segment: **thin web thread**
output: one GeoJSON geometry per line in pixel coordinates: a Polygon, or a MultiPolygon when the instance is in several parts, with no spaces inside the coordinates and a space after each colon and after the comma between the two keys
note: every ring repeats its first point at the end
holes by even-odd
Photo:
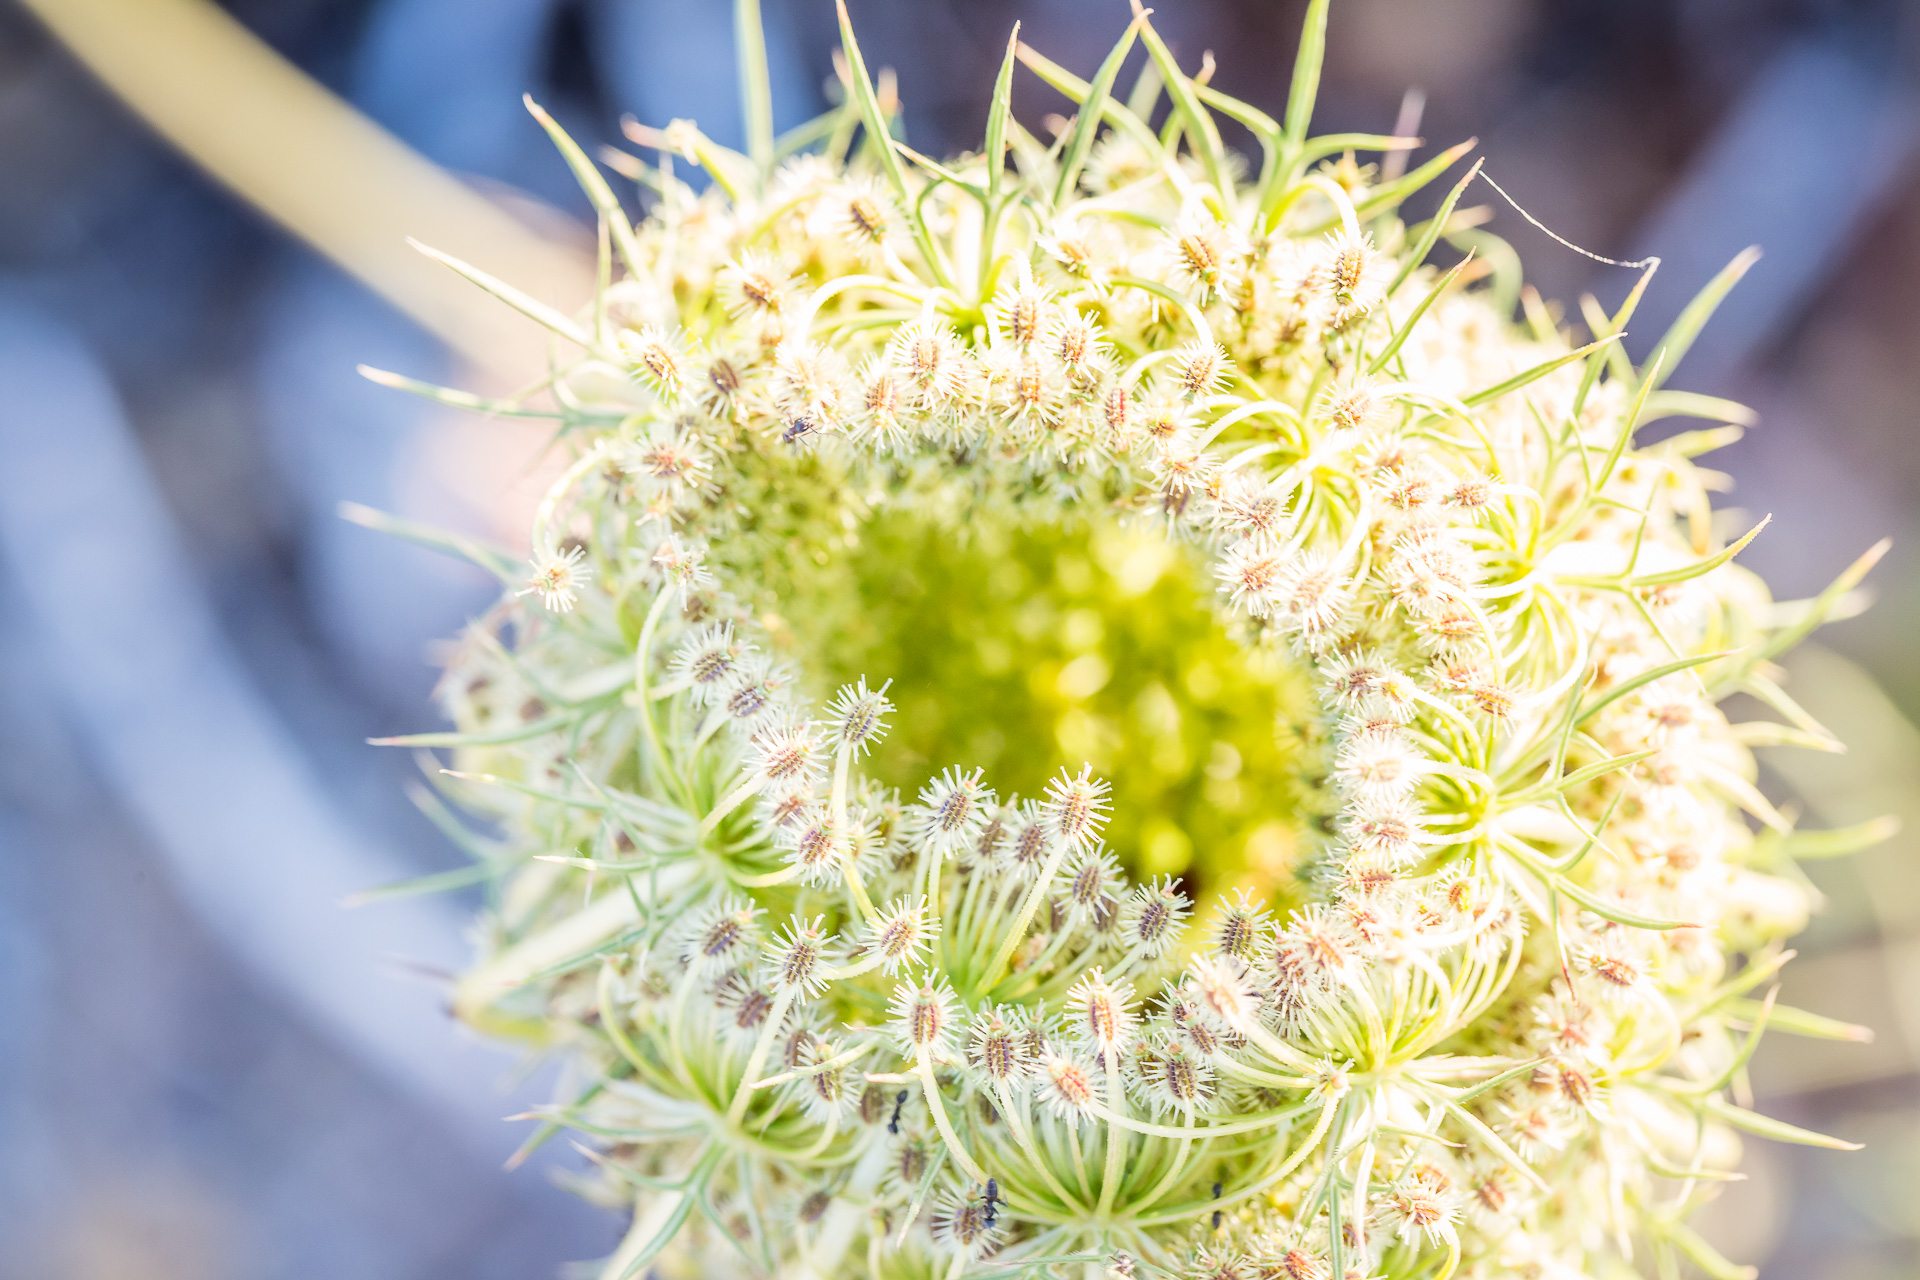
{"type": "Polygon", "coordinates": [[[1655,255],[1640,260],[1621,261],[1595,253],[1569,241],[1543,224],[1526,210],[1482,168],[1478,175],[1498,192],[1514,210],[1533,226],[1563,246],[1587,258],[1606,265],[1633,269],[1646,268],[1657,268],[1661,260],[1655,255]]]}

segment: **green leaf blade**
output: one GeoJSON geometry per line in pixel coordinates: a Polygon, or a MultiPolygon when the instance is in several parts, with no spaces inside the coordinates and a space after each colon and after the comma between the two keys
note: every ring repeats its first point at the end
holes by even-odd
{"type": "MultiPolygon", "coordinates": [[[[1147,18],[1147,12],[1135,1],[1136,20],[1143,43],[1161,72],[1167,93],[1185,124],[1188,138],[1225,210],[1234,206],[1234,186],[1226,164],[1225,149],[1213,118],[1200,102],[1190,78],[1181,71],[1171,52],[1147,18]]],[[[1323,10],[1328,0],[1314,0],[1323,10]]]]}
{"type": "Polygon", "coordinates": [[[1799,830],[1785,838],[1781,850],[1797,861],[1822,860],[1850,855],[1878,845],[1898,834],[1902,826],[1900,818],[1894,815],[1885,815],[1847,827],[1822,830],[1799,830]]]}
{"type": "Polygon", "coordinates": [[[568,317],[520,290],[469,264],[409,237],[407,243],[424,255],[445,266],[505,304],[570,342],[605,359],[614,359],[610,354],[602,350],[591,335],[568,317]]]}
{"type": "Polygon", "coordinates": [[[1094,79],[1087,87],[1061,166],[1053,201],[1056,208],[1063,206],[1075,189],[1080,173],[1089,154],[1110,99],[1112,86],[1121,66],[1144,25],[1144,17],[1135,17],[1099,68],[1094,79]]]}
{"type": "Polygon", "coordinates": [[[1008,123],[1011,119],[1011,93],[1012,75],[1019,46],[1020,23],[1016,22],[1009,37],[1006,52],[995,85],[989,111],[984,151],[988,169],[988,191],[997,195],[1004,180],[1005,159],[1008,142],[1008,123]]]}
{"type": "Polygon", "coordinates": [[[1310,0],[1303,25],[1288,96],[1285,118],[1285,139],[1288,149],[1295,154],[1302,152],[1317,96],[1324,59],[1330,0],[1310,0]]]}
{"type": "Polygon", "coordinates": [[[1689,350],[1711,316],[1732,289],[1761,257],[1760,249],[1755,246],[1742,251],[1724,268],[1690,301],[1656,345],[1655,358],[1658,362],[1648,379],[1656,389],[1674,370],[1689,350]]]}
{"type": "Polygon", "coordinates": [[[590,157],[529,94],[523,94],[523,104],[545,131],[565,160],[577,183],[600,215],[605,218],[613,240],[629,273],[638,274],[641,269],[641,255],[632,225],[610,186],[590,157]]]}
{"type": "Polygon", "coordinates": [[[1822,1134],[1741,1108],[1717,1098],[1709,1098],[1706,1105],[1708,1112],[1739,1129],[1778,1141],[1845,1151],[1861,1150],[1863,1145],[1822,1134]]]}
{"type": "Polygon", "coordinates": [[[764,29],[759,0],[734,0],[734,33],[742,112],[748,144],[748,154],[763,180],[770,171],[775,157],[770,81],[764,29]]]}

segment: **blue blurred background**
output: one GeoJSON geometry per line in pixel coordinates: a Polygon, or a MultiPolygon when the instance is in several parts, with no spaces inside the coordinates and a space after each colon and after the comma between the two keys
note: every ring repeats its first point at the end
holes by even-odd
{"type": "MultiPolygon", "coordinates": [[[[468,359],[526,346],[524,334],[468,325],[382,258],[406,231],[470,233],[571,305],[590,246],[586,205],[517,99],[531,91],[579,137],[617,143],[622,113],[653,125],[691,115],[721,141],[738,142],[728,3],[707,0],[230,0],[0,0],[0,1277],[147,1278],[544,1276],[610,1248],[618,1223],[565,1193],[566,1151],[501,1172],[523,1129],[501,1122],[549,1083],[453,1031],[435,985],[464,956],[459,898],[342,909],[346,893],[461,861],[403,795],[413,762],[363,739],[433,726],[431,646],[485,603],[486,584],[335,518],[344,498],[511,541],[533,479],[536,433],[461,421],[355,377],[356,361],[457,384],[486,378],[468,359]],[[417,153],[350,129],[307,135],[264,108],[168,119],[152,102],[250,92],[248,32],[417,153]],[[152,72],[144,110],[217,170],[251,173],[286,222],[333,248],[352,275],[198,168],[87,70],[49,25],[127,87],[152,72]],[[463,187],[435,187],[417,156],[459,176],[463,187]]],[[[1473,135],[1500,184],[1561,235],[1609,256],[1664,258],[1636,327],[1653,336],[1723,262],[1752,242],[1766,252],[1676,381],[1753,404],[1761,425],[1715,460],[1734,485],[1725,501],[1777,521],[1745,556],[1785,597],[1813,593],[1879,536],[1895,536],[1870,614],[1834,627],[1790,666],[1795,694],[1854,746],[1848,758],[1768,757],[1767,786],[1825,824],[1901,812],[1911,833],[1859,858],[1816,868],[1828,906],[1806,939],[1784,998],[1876,1029],[1870,1046],[1771,1039],[1755,1069],[1761,1104],[1788,1119],[1870,1143],[1859,1155],[1753,1145],[1751,1174],[1706,1212],[1708,1234],[1768,1277],[1920,1277],[1920,661],[1920,566],[1912,551],[1920,507],[1920,7],[1886,0],[1336,0],[1318,128],[1390,131],[1411,87],[1427,96],[1419,132],[1438,146],[1473,135]]],[[[934,155],[974,143],[1007,29],[1085,75],[1126,21],[1123,0],[851,0],[869,62],[897,70],[909,141],[934,155]]],[[[1167,0],[1155,18],[1186,66],[1215,50],[1219,87],[1277,111],[1293,56],[1298,0],[1167,0]]],[[[765,0],[779,126],[821,109],[837,37],[829,0],[765,0]]],[[[1564,250],[1502,206],[1488,208],[1544,298],[1619,300],[1633,278],[1564,250]]],[[[1015,107],[1036,131],[1067,103],[1022,77],[1015,107]]],[[[346,119],[315,96],[308,122],[346,119]]]]}

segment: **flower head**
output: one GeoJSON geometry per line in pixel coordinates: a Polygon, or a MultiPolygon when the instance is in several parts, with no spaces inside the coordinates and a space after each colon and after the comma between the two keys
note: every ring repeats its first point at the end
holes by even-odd
{"type": "Polygon", "coordinates": [[[1221,222],[1204,213],[1194,212],[1184,216],[1167,232],[1163,253],[1174,281],[1199,302],[1208,302],[1236,288],[1243,268],[1246,247],[1244,236],[1231,224],[1221,222]]]}
{"type": "Polygon", "coordinates": [[[1171,877],[1161,877],[1134,888],[1122,910],[1121,931],[1126,945],[1138,947],[1147,958],[1157,959],[1179,942],[1192,903],[1171,877]]]}
{"type": "Polygon", "coordinates": [[[730,1133],[751,1156],[706,1163],[700,1240],[662,1239],[661,1268],[698,1271],[721,1235],[739,1240],[766,1274],[966,1273],[1016,1236],[1015,1263],[1061,1248],[1198,1280],[1351,1280],[1393,1274],[1610,1275],[1630,1267],[1623,1242],[1682,1231],[1678,1202],[1649,1192],[1669,1163],[1710,1179],[1732,1168],[1732,1138],[1697,1089],[1739,1058],[1744,1018],[1701,993],[1758,990],[1811,905],[1789,866],[1788,809],[1754,789],[1750,748],[1778,727],[1732,725],[1714,697],[1811,620],[1723,556],[1699,452],[1730,432],[1637,440],[1644,380],[1617,360],[1585,357],[1532,297],[1519,324],[1504,290],[1419,259],[1431,241],[1402,204],[1445,163],[1411,171],[1294,138],[1256,174],[1221,147],[1207,116],[1228,101],[1169,64],[1049,145],[1021,130],[946,167],[885,136],[897,86],[865,75],[847,40],[842,108],[790,140],[808,155],[735,157],[687,122],[629,132],[663,160],[642,175],[658,196],[637,226],[606,220],[607,270],[589,305],[562,319],[549,376],[513,410],[550,418],[569,458],[532,509],[530,576],[468,628],[437,691],[466,757],[505,786],[465,789],[509,870],[480,941],[540,981],[467,983],[459,1006],[478,1022],[535,1021],[596,1087],[558,1113],[604,1135],[596,1160],[652,1221],[697,1132],[730,1133]],[[993,784],[1057,767],[1057,752],[1108,763],[1059,770],[1038,800],[1000,802],[993,784]],[[1191,838],[1187,879],[1128,880],[1159,869],[1170,830],[1191,838]],[[715,179],[697,192],[674,171],[678,153],[715,179]],[[879,779],[906,769],[925,785],[902,796],[879,779]],[[1645,931],[1609,917],[1692,921],[1645,931]],[[1556,1194],[1525,1195],[1532,1163],[1556,1194]],[[1196,893],[1218,906],[1190,931],[1196,893]]]}
{"type": "Polygon", "coordinates": [[[869,925],[866,937],[866,951],[880,955],[882,971],[891,976],[907,966],[917,963],[938,932],[938,920],[930,915],[924,894],[891,902],[869,925]]]}
{"type": "Polygon", "coordinates": [[[1333,328],[1342,328],[1367,315],[1384,300],[1386,288],[1394,272],[1393,262],[1375,248],[1370,237],[1342,232],[1331,233],[1324,241],[1311,267],[1309,285],[1324,323],[1333,328]]]}
{"type": "Polygon", "coordinates": [[[886,244],[898,215],[891,200],[876,183],[863,179],[847,182],[832,200],[838,216],[838,230],[849,247],[863,256],[870,256],[886,244]]]}
{"type": "Polygon", "coordinates": [[[752,743],[750,766],[766,782],[779,789],[789,791],[810,790],[824,768],[827,748],[819,726],[810,722],[792,721],[771,726],[758,733],[752,743]]]}
{"type": "Polygon", "coordinates": [[[913,1055],[924,1051],[936,1060],[944,1059],[948,1054],[956,1031],[955,996],[950,986],[932,973],[915,983],[903,983],[896,986],[889,1009],[891,1016],[889,1027],[896,1042],[906,1054],[913,1055]]]}
{"type": "Polygon", "coordinates": [[[1117,1048],[1127,1039],[1135,1023],[1135,1016],[1129,1006],[1132,996],[1132,987],[1123,981],[1116,983],[1107,980],[1101,969],[1095,968],[1067,993],[1064,1008],[1066,1021],[1083,1045],[1095,1052],[1104,1054],[1117,1048]]]}
{"type": "Polygon", "coordinates": [[[1110,851],[1097,847],[1080,850],[1066,870],[1064,885],[1066,908],[1071,917],[1082,923],[1104,920],[1118,909],[1127,885],[1117,859],[1110,851]]]}
{"type": "Polygon", "coordinates": [[[688,686],[697,702],[706,703],[713,701],[739,669],[743,658],[752,651],[753,645],[737,638],[731,623],[719,622],[705,625],[690,633],[677,649],[671,665],[675,678],[688,686]]]}
{"type": "Polygon", "coordinates": [[[728,897],[711,904],[686,924],[679,953],[683,962],[709,973],[714,973],[733,968],[751,960],[757,950],[758,939],[756,923],[761,909],[738,897],[728,897]]]}
{"type": "Polygon", "coordinates": [[[775,995],[751,967],[728,970],[716,983],[713,990],[714,1004],[720,1015],[722,1034],[737,1045],[750,1045],[758,1039],[775,1009],[775,995]]]}
{"type": "Polygon", "coordinates": [[[948,1195],[932,1216],[930,1227],[935,1245],[945,1253],[970,1258],[982,1257],[991,1252],[999,1241],[1000,1231],[994,1211],[977,1198],[956,1193],[948,1195]]]}
{"type": "Polygon", "coordinates": [[[1216,954],[1244,965],[1249,964],[1263,952],[1271,928],[1266,907],[1250,898],[1245,889],[1235,889],[1227,898],[1223,899],[1213,922],[1211,942],[1216,954]]]}
{"type": "Polygon", "coordinates": [[[815,886],[838,884],[846,873],[854,851],[854,835],[822,808],[812,808],[783,827],[781,838],[789,850],[789,863],[799,870],[801,882],[815,886]]]}
{"type": "Polygon", "coordinates": [[[858,1103],[864,1081],[858,1071],[845,1064],[837,1064],[843,1045],[825,1037],[811,1036],[798,1046],[790,1067],[802,1073],[790,1087],[801,1099],[809,1117],[817,1124],[837,1119],[858,1103]]]}
{"type": "Polygon", "coordinates": [[[1032,1068],[1030,1038],[1019,1011],[1012,1008],[990,1007],[974,1015],[968,1029],[967,1061],[989,1084],[1005,1086],[1019,1085],[1026,1081],[1032,1068]]]}
{"type": "Polygon", "coordinates": [[[664,540],[653,553],[652,561],[660,570],[667,586],[677,591],[683,600],[692,593],[715,582],[714,576],[705,564],[705,549],[697,545],[669,538],[664,540]]]}
{"type": "Polygon", "coordinates": [[[968,846],[977,836],[987,821],[994,793],[981,783],[982,770],[967,772],[953,766],[925,786],[919,795],[917,835],[931,848],[952,852],[968,846]]]}
{"type": "Polygon", "coordinates": [[[1084,765],[1078,775],[1070,776],[1064,772],[1048,784],[1042,811],[1055,838],[1064,844],[1085,848],[1096,840],[1106,821],[1111,787],[1106,781],[1092,777],[1090,765],[1084,765]]]}
{"type": "Polygon", "coordinates": [[[686,390],[688,373],[686,355],[679,337],[656,325],[650,325],[636,332],[624,331],[620,339],[623,350],[630,360],[633,376],[667,403],[677,402],[686,390]]]}
{"type": "Polygon", "coordinates": [[[719,705],[737,727],[751,734],[783,714],[791,681],[785,670],[757,656],[749,656],[738,662],[719,705]]]}
{"type": "Polygon", "coordinates": [[[575,544],[530,562],[534,571],[527,587],[519,591],[517,595],[537,594],[546,610],[557,613],[569,613],[578,601],[579,590],[592,576],[592,570],[581,563],[585,554],[584,548],[575,544]]]}
{"type": "Polygon", "coordinates": [[[1217,393],[1233,375],[1233,362],[1223,347],[1209,339],[1188,344],[1177,351],[1172,364],[1180,395],[1186,400],[1193,401],[1217,393]]]}
{"type": "Polygon", "coordinates": [[[894,708],[885,695],[892,681],[884,682],[879,690],[868,690],[864,675],[856,684],[843,686],[827,709],[828,723],[837,747],[858,756],[866,754],[888,729],[884,719],[894,708]]]}
{"type": "Polygon", "coordinates": [[[1249,981],[1245,967],[1238,961],[1228,957],[1196,956],[1190,963],[1184,986],[1192,1008],[1200,1017],[1219,1030],[1242,1033],[1255,1024],[1258,1014],[1258,997],[1249,981]]]}
{"type": "Polygon", "coordinates": [[[833,959],[833,943],[823,928],[824,917],[814,917],[811,921],[795,914],[766,948],[765,959],[768,974],[776,987],[813,996],[824,988],[833,959]]]}
{"type": "Polygon", "coordinates": [[[1040,1102],[1058,1119],[1074,1124],[1091,1123],[1094,1111],[1100,1106],[1099,1086],[1093,1068],[1077,1057],[1046,1052],[1041,1055],[1034,1073],[1035,1087],[1040,1102]]]}
{"type": "Polygon", "coordinates": [[[749,249],[725,266],[720,273],[720,286],[729,303],[729,309],[736,319],[781,316],[789,306],[794,283],[791,271],[776,256],[757,249],[749,249]]]}
{"type": "Polygon", "coordinates": [[[649,425],[640,437],[628,443],[619,458],[622,471],[641,480],[647,492],[673,503],[702,484],[710,468],[710,459],[697,438],[676,422],[656,422],[649,425]]]}
{"type": "Polygon", "coordinates": [[[1131,1092],[1157,1115],[1172,1113],[1191,1114],[1209,1100],[1214,1092],[1213,1068],[1209,1060],[1184,1040],[1173,1034],[1162,1032],[1140,1040],[1127,1059],[1127,1081],[1131,1092]]]}

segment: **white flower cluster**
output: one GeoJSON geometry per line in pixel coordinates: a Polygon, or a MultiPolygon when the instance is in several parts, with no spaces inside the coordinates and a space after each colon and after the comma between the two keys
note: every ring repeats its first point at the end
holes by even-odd
{"type": "MultiPolygon", "coordinates": [[[[1587,317],[1596,341],[1577,348],[1543,316],[1519,330],[1461,267],[1427,267],[1471,173],[1423,224],[1402,221],[1400,203],[1456,162],[1457,148],[1398,178],[1352,161],[1405,139],[1305,136],[1310,89],[1279,122],[1183,74],[1142,13],[1091,85],[1012,44],[983,153],[941,165],[885,141],[885,111],[847,31],[847,103],[776,146],[763,124],[739,156],[680,121],[655,140],[707,168],[715,187],[697,197],[663,164],[634,170],[658,193],[653,216],[632,227],[585,156],[553,130],[602,214],[603,288],[584,318],[558,317],[469,267],[477,283],[550,324],[568,347],[548,389],[572,463],[538,511],[532,575],[461,543],[506,580],[508,599],[471,629],[441,687],[463,778],[460,799],[499,821],[498,843],[460,832],[501,876],[481,965],[458,985],[456,1009],[478,1028],[563,1054],[573,1070],[549,1118],[592,1141],[600,1194],[635,1211],[606,1275],[1174,1274],[1225,1280],[1611,1275],[1643,1254],[1732,1273],[1684,1218],[1737,1160],[1736,1130],[1826,1142],[1742,1107],[1746,1062],[1767,1023],[1813,1034],[1829,1025],[1765,994],[1813,898],[1791,855],[1842,850],[1871,832],[1800,835],[1756,786],[1750,744],[1829,745],[1780,687],[1768,660],[1817,624],[1865,565],[1816,602],[1777,607],[1722,542],[1694,456],[1734,434],[1718,425],[1638,446],[1636,427],[1675,414],[1738,422],[1738,407],[1662,388],[1706,308],[1694,310],[1640,369],[1616,345],[1633,307],[1587,317]],[[1230,892],[1198,916],[1180,880],[1130,881],[1101,833],[1122,796],[1081,767],[1024,802],[957,762],[906,802],[863,771],[896,708],[863,678],[818,705],[771,652],[763,615],[741,603],[876,509],[922,510],[962,521],[1076,519],[1154,524],[1207,550],[1234,634],[1312,674],[1320,710],[1288,730],[1308,744],[1295,908],[1230,892]],[[1006,107],[1016,57],[1083,108],[1052,144],[1026,133],[1006,107]],[[1265,155],[1256,177],[1220,148],[1214,112],[1251,128],[1265,155]],[[1155,78],[1126,105],[1110,95],[1114,70],[1138,40],[1155,78]],[[1784,719],[1730,726],[1717,702],[1741,690],[1784,719]],[[1157,83],[1171,104],[1165,127],[1148,126],[1157,83]]],[[[1311,86],[1320,57],[1311,23],[1299,74],[1311,86]]]]}

